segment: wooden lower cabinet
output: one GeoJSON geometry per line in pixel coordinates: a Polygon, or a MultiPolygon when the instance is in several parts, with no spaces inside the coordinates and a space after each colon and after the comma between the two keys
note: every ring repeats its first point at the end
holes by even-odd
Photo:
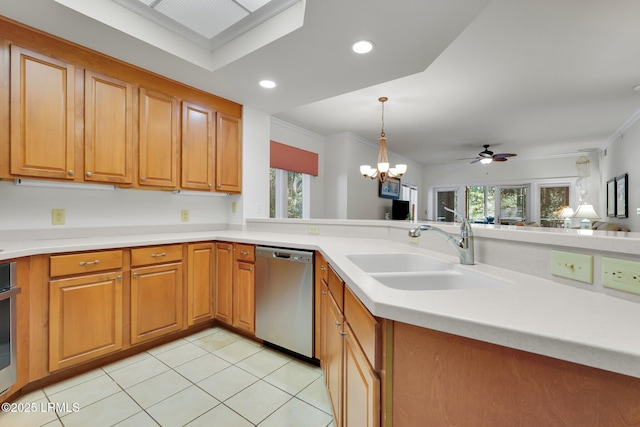
{"type": "Polygon", "coordinates": [[[344,326],[344,365],[343,372],[344,376],[343,407],[343,426],[379,427],[380,423],[380,380],[377,374],[371,367],[363,351],[357,341],[354,332],[347,322],[344,326]]]}
{"type": "Polygon", "coordinates": [[[255,277],[254,264],[245,262],[240,262],[236,261],[234,270],[233,291],[233,326],[251,333],[255,333],[255,277]]]}
{"type": "Polygon", "coordinates": [[[182,329],[183,325],[183,307],[182,262],[136,268],[131,270],[131,344],[143,342],[182,329]]]}
{"type": "Polygon", "coordinates": [[[234,265],[233,244],[220,242],[216,244],[216,265],[215,304],[215,318],[220,321],[231,326],[233,315],[233,275],[234,265]]]}
{"type": "Polygon", "coordinates": [[[187,325],[190,326],[213,318],[213,301],[214,283],[215,279],[214,275],[215,245],[212,243],[202,243],[200,244],[189,244],[188,249],[187,310],[187,325]]]}
{"type": "Polygon", "coordinates": [[[111,272],[50,281],[49,326],[49,369],[53,371],[80,363],[118,350],[122,348],[122,328],[123,292],[121,272],[111,272]]]}
{"type": "Polygon", "coordinates": [[[326,332],[323,355],[324,358],[323,363],[325,375],[325,379],[336,425],[338,427],[342,426],[343,374],[343,350],[344,346],[343,333],[343,327],[344,319],[340,310],[330,293],[327,297],[323,315],[324,320],[323,327],[326,332]]]}

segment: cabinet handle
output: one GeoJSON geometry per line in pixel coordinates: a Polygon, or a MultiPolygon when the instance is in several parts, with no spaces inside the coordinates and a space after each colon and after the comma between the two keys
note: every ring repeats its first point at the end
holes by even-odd
{"type": "Polygon", "coordinates": [[[68,170],[68,172],[67,172],[69,176],[73,176],[74,175],[74,171],[72,170],[68,170]]]}
{"type": "Polygon", "coordinates": [[[96,260],[87,262],[83,261],[79,262],[80,267],[81,266],[92,265],[96,265],[100,263],[100,260],[96,260]]]}
{"type": "Polygon", "coordinates": [[[143,182],[146,181],[146,177],[141,177],[140,180],[141,181],[143,182]]]}
{"type": "Polygon", "coordinates": [[[134,272],[132,276],[135,278],[139,277],[138,276],[138,273],[136,272],[134,272]]]}
{"type": "Polygon", "coordinates": [[[86,172],[86,176],[88,177],[91,177],[92,176],[92,172],[88,172],[90,171],[86,172]]]}
{"type": "Polygon", "coordinates": [[[251,253],[247,251],[240,251],[240,254],[243,255],[248,255],[251,253]]]}
{"type": "Polygon", "coordinates": [[[343,324],[337,321],[335,321],[336,328],[337,327],[339,327],[343,324]]]}
{"type": "Polygon", "coordinates": [[[163,253],[157,253],[159,254],[152,253],[150,256],[153,258],[159,257],[163,257],[166,256],[166,252],[161,252],[163,253]]]}

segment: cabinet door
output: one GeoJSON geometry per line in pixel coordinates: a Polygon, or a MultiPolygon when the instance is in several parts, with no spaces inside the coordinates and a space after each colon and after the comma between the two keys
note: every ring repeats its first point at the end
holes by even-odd
{"type": "Polygon", "coordinates": [[[213,191],[214,173],[214,164],[213,160],[214,154],[213,142],[214,132],[214,115],[213,111],[183,101],[182,106],[182,174],[181,187],[186,189],[203,190],[213,191]]]}
{"type": "Polygon", "coordinates": [[[373,371],[352,330],[347,322],[344,329],[344,363],[343,418],[345,426],[380,427],[380,381],[377,374],[373,371]]]}
{"type": "Polygon", "coordinates": [[[130,83],[111,78],[86,69],[85,74],[85,180],[89,181],[130,184],[133,180],[133,89],[130,83]]]}
{"type": "Polygon", "coordinates": [[[233,294],[233,326],[247,331],[251,333],[255,333],[255,290],[254,281],[255,273],[253,264],[244,262],[236,262],[235,264],[233,294]]]}
{"type": "Polygon", "coordinates": [[[11,118],[11,135],[10,139],[11,155],[11,173],[17,175],[74,180],[74,67],[69,64],[32,52],[14,45],[11,49],[11,118]]]}
{"type": "Polygon", "coordinates": [[[133,269],[131,283],[131,343],[134,344],[158,337],[168,333],[182,329],[183,324],[182,305],[183,298],[182,275],[182,263],[167,264],[133,269]]]}
{"type": "Polygon", "coordinates": [[[326,297],[327,303],[324,308],[324,325],[326,338],[323,356],[324,360],[325,378],[329,396],[333,411],[336,427],[342,427],[342,398],[343,387],[342,383],[343,377],[343,316],[337,304],[329,293],[326,297]]]}
{"type": "Polygon", "coordinates": [[[178,167],[178,119],[179,113],[178,100],[173,97],[140,87],[139,110],[139,185],[167,188],[175,188],[178,183],[177,173],[178,167]]]}
{"type": "Polygon", "coordinates": [[[190,244],[188,248],[188,259],[187,318],[188,326],[204,321],[209,320],[213,318],[213,299],[214,275],[214,245],[211,243],[203,244],[190,244]]]}
{"type": "Polygon", "coordinates": [[[242,168],[241,170],[242,161],[241,119],[230,116],[223,113],[218,113],[217,118],[216,141],[216,188],[218,191],[235,192],[241,192],[242,182],[242,168]]]}
{"type": "Polygon", "coordinates": [[[323,280],[326,284],[327,263],[323,256],[319,252],[315,252],[315,273],[314,306],[314,357],[322,361],[322,301],[327,292],[323,290],[323,280]]]}
{"type": "Polygon", "coordinates": [[[95,358],[121,349],[122,345],[123,294],[122,287],[122,277],[120,272],[115,272],[50,281],[49,318],[49,369],[53,371],[95,358]]]}
{"type": "Polygon", "coordinates": [[[234,266],[233,245],[229,243],[216,243],[216,274],[215,297],[215,317],[222,322],[231,325],[232,323],[233,301],[233,296],[232,292],[233,286],[233,270],[234,266]]]}

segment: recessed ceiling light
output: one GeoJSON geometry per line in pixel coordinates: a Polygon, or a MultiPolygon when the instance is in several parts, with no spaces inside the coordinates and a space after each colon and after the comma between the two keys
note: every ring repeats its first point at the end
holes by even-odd
{"type": "Polygon", "coordinates": [[[353,51],[360,54],[364,54],[368,53],[372,51],[374,46],[372,42],[364,40],[363,40],[355,43],[354,43],[352,47],[353,51]]]}
{"type": "Polygon", "coordinates": [[[270,89],[276,87],[276,83],[274,81],[268,80],[262,80],[258,83],[261,87],[270,89]]]}

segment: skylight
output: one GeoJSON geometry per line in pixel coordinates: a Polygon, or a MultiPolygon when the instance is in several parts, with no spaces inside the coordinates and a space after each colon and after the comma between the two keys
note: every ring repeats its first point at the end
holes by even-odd
{"type": "Polygon", "coordinates": [[[208,49],[214,49],[245,33],[298,1],[299,0],[112,0],[117,3],[150,20],[208,49]]]}

